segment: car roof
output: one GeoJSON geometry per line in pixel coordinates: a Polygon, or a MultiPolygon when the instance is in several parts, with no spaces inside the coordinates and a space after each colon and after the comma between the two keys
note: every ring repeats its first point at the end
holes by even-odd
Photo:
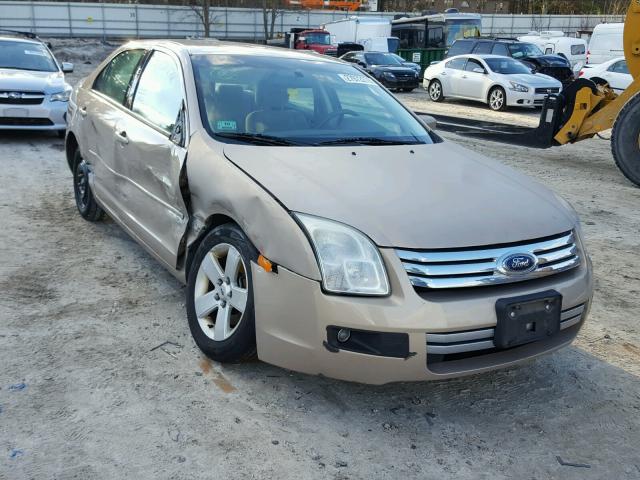
{"type": "Polygon", "coordinates": [[[160,47],[179,53],[185,53],[189,55],[210,54],[251,55],[271,56],[275,56],[283,58],[302,59],[309,59],[311,55],[315,61],[320,61],[330,63],[339,61],[332,57],[319,54],[309,50],[298,50],[286,48],[234,42],[219,41],[214,39],[173,39],[171,40],[138,40],[127,43],[122,47],[131,48],[143,48],[150,49],[160,47]]]}
{"type": "Polygon", "coordinates": [[[0,40],[7,41],[13,41],[22,43],[35,44],[42,44],[41,40],[36,39],[32,39],[23,37],[18,34],[0,34],[0,40]]]}
{"type": "Polygon", "coordinates": [[[476,59],[480,59],[484,60],[496,58],[501,59],[506,59],[516,61],[518,61],[506,56],[501,55],[487,54],[461,54],[451,57],[450,57],[445,60],[449,60],[462,57],[466,57],[476,59]]]}

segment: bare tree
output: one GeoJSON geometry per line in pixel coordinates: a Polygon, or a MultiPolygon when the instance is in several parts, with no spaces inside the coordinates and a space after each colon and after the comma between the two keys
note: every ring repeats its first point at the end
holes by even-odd
{"type": "Polygon", "coordinates": [[[263,16],[264,31],[265,37],[265,42],[268,40],[273,39],[276,19],[283,12],[279,9],[280,5],[280,0],[263,0],[262,10],[263,16]]]}
{"type": "Polygon", "coordinates": [[[193,4],[190,6],[193,12],[196,14],[203,26],[204,32],[204,37],[206,38],[210,37],[212,20],[211,17],[211,0],[195,0],[187,3],[193,4]]]}

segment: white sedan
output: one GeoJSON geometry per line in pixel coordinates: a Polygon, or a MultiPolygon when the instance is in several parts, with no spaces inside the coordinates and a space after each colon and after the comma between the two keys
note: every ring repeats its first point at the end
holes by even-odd
{"type": "Polygon", "coordinates": [[[597,65],[586,65],[580,72],[579,77],[598,81],[598,80],[607,82],[616,93],[620,93],[626,89],[632,82],[633,78],[628,69],[626,60],[623,56],[597,65]]]}
{"type": "Polygon", "coordinates": [[[447,97],[475,100],[485,103],[494,111],[501,111],[510,106],[532,107],[543,105],[546,95],[559,93],[563,87],[559,81],[549,76],[539,73],[533,74],[529,68],[522,63],[509,57],[493,55],[459,55],[428,66],[424,73],[423,87],[427,90],[431,100],[437,102],[443,101],[447,97]]]}

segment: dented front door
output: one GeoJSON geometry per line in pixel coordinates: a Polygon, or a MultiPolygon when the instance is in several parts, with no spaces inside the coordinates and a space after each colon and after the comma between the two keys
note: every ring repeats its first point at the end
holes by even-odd
{"type": "Polygon", "coordinates": [[[171,267],[176,267],[181,243],[188,221],[188,214],[181,192],[180,181],[187,152],[183,125],[181,120],[184,116],[184,90],[181,70],[178,61],[171,54],[155,51],[148,60],[144,69],[137,79],[135,88],[128,103],[130,113],[119,120],[115,127],[116,155],[120,157],[125,170],[125,178],[121,185],[120,192],[125,210],[122,220],[135,236],[171,267]],[[176,135],[176,123],[180,123],[179,131],[183,135],[176,135]]]}

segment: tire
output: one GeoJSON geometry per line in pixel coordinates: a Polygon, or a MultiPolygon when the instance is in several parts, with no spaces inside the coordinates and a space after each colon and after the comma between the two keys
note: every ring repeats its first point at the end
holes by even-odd
{"type": "Polygon", "coordinates": [[[226,224],[217,227],[207,234],[198,247],[192,265],[188,274],[186,306],[190,330],[196,344],[206,356],[217,362],[237,362],[256,357],[255,315],[251,266],[251,262],[257,262],[258,252],[240,228],[233,224],[226,224]],[[238,262],[228,263],[231,259],[236,258],[234,252],[238,254],[238,262]]]}
{"type": "Polygon", "coordinates": [[[615,162],[618,167],[627,178],[637,186],[640,186],[640,94],[636,94],[632,99],[627,102],[620,112],[614,124],[612,132],[611,143],[612,152],[615,162]]]}
{"type": "Polygon", "coordinates": [[[429,85],[428,89],[428,93],[431,101],[436,102],[442,102],[445,98],[443,94],[443,90],[441,82],[438,80],[432,80],[429,85]]]}
{"type": "Polygon", "coordinates": [[[104,212],[95,200],[88,181],[88,168],[81,155],[79,150],[75,151],[73,163],[73,181],[75,202],[79,213],[86,221],[96,222],[102,219],[104,212]]]}
{"type": "Polygon", "coordinates": [[[501,87],[497,86],[492,88],[489,92],[487,100],[489,106],[491,110],[496,111],[505,111],[507,108],[507,99],[505,90],[501,87]]]}

